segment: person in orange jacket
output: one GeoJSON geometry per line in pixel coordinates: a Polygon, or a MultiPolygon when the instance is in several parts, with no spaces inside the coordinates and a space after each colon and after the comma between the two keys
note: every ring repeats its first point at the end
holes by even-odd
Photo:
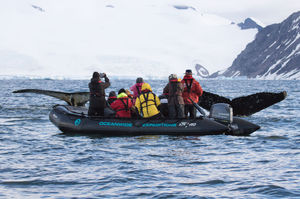
{"type": "Polygon", "coordinates": [[[203,91],[198,81],[195,80],[192,75],[192,70],[188,69],[187,69],[185,73],[185,75],[182,81],[180,82],[183,84],[184,88],[182,95],[184,100],[185,106],[185,115],[187,119],[188,115],[188,113],[190,118],[196,118],[196,109],[193,104],[191,100],[188,98],[190,98],[196,103],[198,103],[200,95],[201,97],[203,93],[203,91]]]}

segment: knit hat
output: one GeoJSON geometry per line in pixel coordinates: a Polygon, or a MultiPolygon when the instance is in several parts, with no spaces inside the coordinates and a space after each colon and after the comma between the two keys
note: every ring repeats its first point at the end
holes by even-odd
{"type": "Polygon", "coordinates": [[[116,96],[116,95],[115,91],[110,91],[109,96],[110,97],[116,96]]]}
{"type": "Polygon", "coordinates": [[[136,83],[143,83],[144,81],[142,77],[138,77],[136,80],[136,83]]]}
{"type": "Polygon", "coordinates": [[[186,75],[192,75],[193,74],[191,69],[187,69],[185,72],[186,75]]]}

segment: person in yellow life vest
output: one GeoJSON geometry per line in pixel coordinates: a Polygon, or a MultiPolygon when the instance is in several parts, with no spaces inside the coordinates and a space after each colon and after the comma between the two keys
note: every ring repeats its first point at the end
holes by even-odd
{"type": "Polygon", "coordinates": [[[147,83],[143,83],[142,87],[141,88],[141,93],[136,99],[135,106],[137,109],[139,113],[143,118],[156,119],[161,117],[160,110],[159,112],[160,101],[158,97],[153,93],[152,92],[151,86],[147,83]]]}

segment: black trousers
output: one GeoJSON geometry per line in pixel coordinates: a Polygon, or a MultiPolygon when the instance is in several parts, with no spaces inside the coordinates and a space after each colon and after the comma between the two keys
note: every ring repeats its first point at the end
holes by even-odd
{"type": "Polygon", "coordinates": [[[184,118],[184,105],[178,104],[176,105],[170,105],[168,106],[168,110],[169,118],[173,119],[178,118],[184,118]]]}
{"type": "Polygon", "coordinates": [[[160,107],[160,111],[163,116],[167,118],[169,113],[168,112],[168,104],[166,103],[161,103],[160,107]]]}
{"type": "Polygon", "coordinates": [[[186,104],[185,107],[185,117],[188,118],[188,114],[189,114],[189,118],[196,118],[196,109],[193,104],[186,104]]]}
{"type": "Polygon", "coordinates": [[[89,107],[88,114],[90,116],[104,116],[104,107],[102,108],[93,108],[89,107]]]}
{"type": "Polygon", "coordinates": [[[104,110],[106,106],[106,104],[105,97],[101,97],[95,96],[97,97],[91,96],[90,97],[90,104],[88,112],[89,117],[90,116],[104,116],[104,110]]]}

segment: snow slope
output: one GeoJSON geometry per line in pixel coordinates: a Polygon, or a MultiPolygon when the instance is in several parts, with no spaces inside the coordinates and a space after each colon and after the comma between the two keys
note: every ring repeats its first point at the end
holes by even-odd
{"type": "Polygon", "coordinates": [[[256,30],[241,30],[228,19],[201,11],[201,4],[196,0],[101,0],[1,0],[0,5],[0,66],[1,70],[0,75],[5,76],[16,76],[82,78],[89,78],[93,71],[105,72],[109,75],[132,77],[140,76],[147,77],[165,77],[172,73],[182,74],[186,68],[193,68],[195,63],[199,63],[207,68],[210,73],[229,67],[234,59],[254,37],[257,32],[256,30]]]}

